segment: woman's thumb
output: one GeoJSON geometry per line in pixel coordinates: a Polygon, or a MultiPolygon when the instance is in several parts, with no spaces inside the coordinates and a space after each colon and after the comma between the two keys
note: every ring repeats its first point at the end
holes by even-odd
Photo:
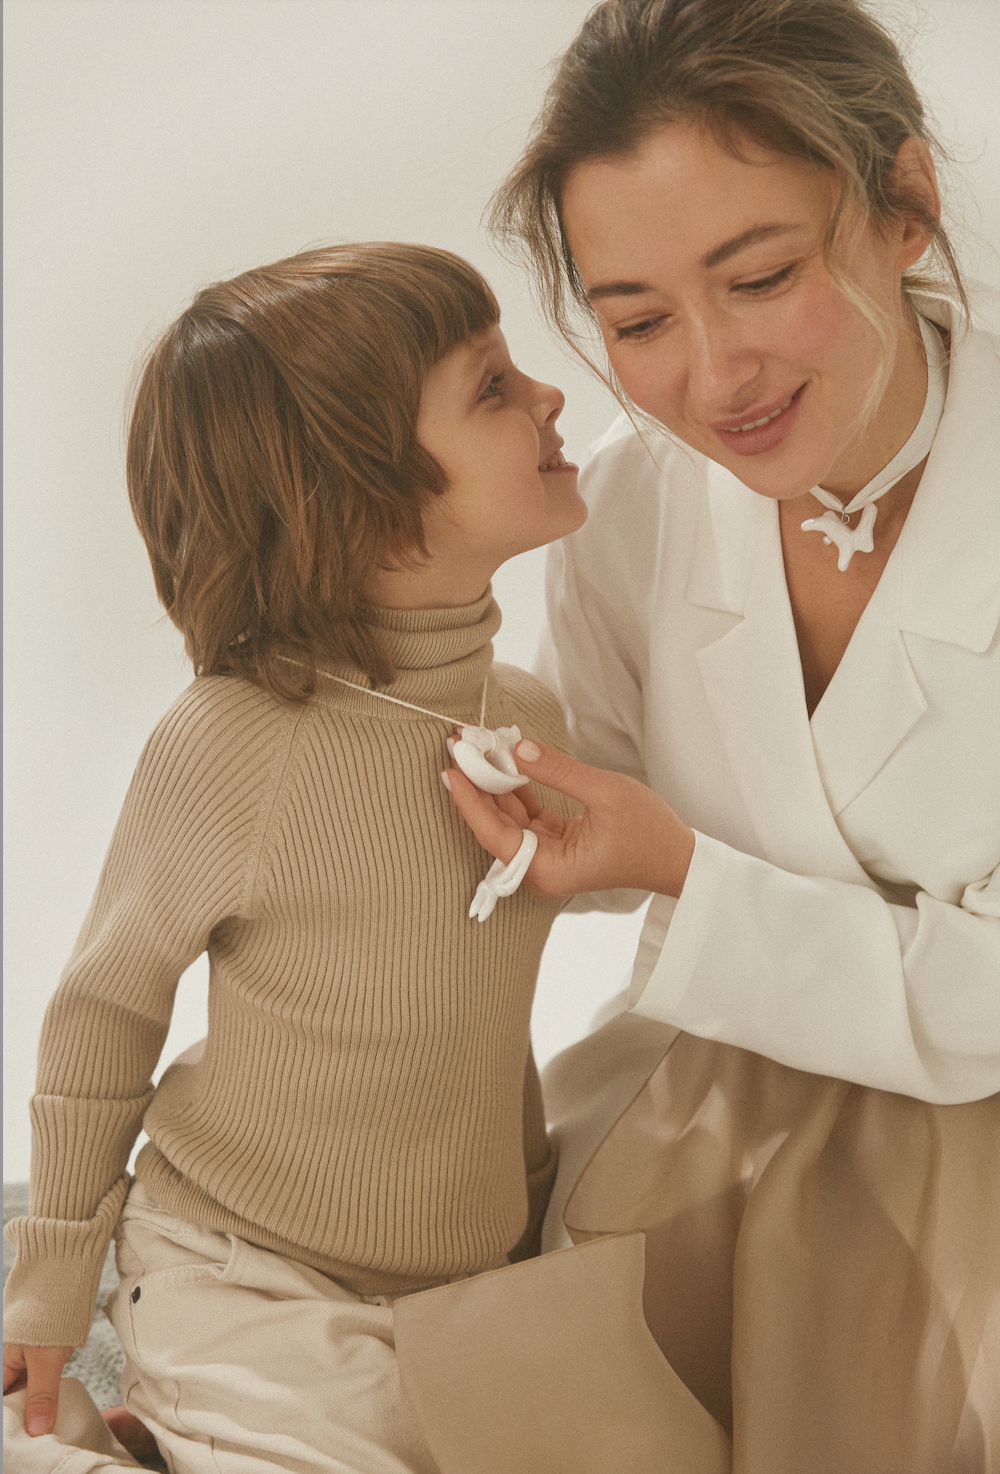
{"type": "Polygon", "coordinates": [[[603,771],[590,767],[562,753],[529,739],[520,742],[514,750],[518,768],[533,780],[590,806],[599,801],[605,787],[603,771]]]}

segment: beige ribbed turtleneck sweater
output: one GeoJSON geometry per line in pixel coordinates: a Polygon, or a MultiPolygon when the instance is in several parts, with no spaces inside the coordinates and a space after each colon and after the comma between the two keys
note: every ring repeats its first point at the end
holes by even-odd
{"type": "MultiPolygon", "coordinates": [[[[291,708],[237,677],[197,678],[155,730],[138,765],[85,926],[45,1019],[33,1116],[32,1214],[7,1226],[19,1256],[8,1286],[5,1339],[25,1344],[81,1344],[86,1340],[102,1262],[127,1188],[126,1162],[141,1125],[149,1135],[135,1173],[158,1202],[181,1216],[301,1260],[364,1294],[396,1293],[494,1267],[531,1248],[553,1172],[529,1041],[530,1008],[541,951],[558,906],[518,891],[483,925],[466,918],[473,892],[491,861],[451,806],[439,779],[451,726],[323,679],[308,706],[291,708]],[[165,1039],[178,977],[205,948],[211,967],[208,1039],[175,1061],[154,1092],[148,1082],[165,1039]]],[[[478,720],[483,681],[490,672],[485,718],[566,749],[566,732],[554,697],[531,676],[490,662],[500,614],[490,595],[463,610],[377,611],[399,672],[388,694],[464,720],[478,720]]],[[[567,812],[566,801],[546,792],[548,806],[567,812]]]]}

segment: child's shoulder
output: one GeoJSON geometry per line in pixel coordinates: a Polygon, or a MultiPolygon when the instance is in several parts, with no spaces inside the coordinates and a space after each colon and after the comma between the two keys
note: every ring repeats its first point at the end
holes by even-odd
{"type": "Polygon", "coordinates": [[[269,693],[238,676],[197,676],[160,719],[148,740],[140,766],[178,772],[185,769],[205,774],[245,773],[266,763],[267,754],[286,747],[305,709],[279,701],[269,693]]]}
{"type": "Polygon", "coordinates": [[[562,708],[555,694],[537,677],[518,667],[496,662],[491,669],[517,712],[516,724],[521,728],[523,735],[538,738],[547,745],[566,752],[572,751],[562,708]]]}

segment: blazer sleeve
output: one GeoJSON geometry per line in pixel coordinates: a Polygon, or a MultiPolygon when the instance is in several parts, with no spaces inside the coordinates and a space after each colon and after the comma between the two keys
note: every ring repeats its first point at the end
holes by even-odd
{"type": "MultiPolygon", "coordinates": [[[[535,664],[536,672],[558,698],[565,715],[572,751],[579,760],[597,767],[620,772],[648,784],[641,753],[642,701],[641,683],[626,642],[605,615],[603,600],[569,553],[569,540],[551,545],[547,559],[546,588],[547,624],[540,641],[535,664]]],[[[650,893],[628,888],[577,894],[566,903],[564,911],[581,913],[595,911],[632,913],[646,901],[650,893]]]]}
{"type": "Polygon", "coordinates": [[[739,1046],[800,1069],[945,1104],[976,1100],[1000,1091],[1000,870],[967,886],[957,906],[918,891],[915,908],[893,904],[865,886],[792,874],[698,833],[694,858],[680,900],[654,897],[638,951],[629,1002],[637,1012],[706,1037],[739,1046]]]}

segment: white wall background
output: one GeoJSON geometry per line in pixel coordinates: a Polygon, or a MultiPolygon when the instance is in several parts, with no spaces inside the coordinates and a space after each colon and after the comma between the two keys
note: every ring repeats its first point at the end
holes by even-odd
{"type": "MultiPolygon", "coordinates": [[[[575,456],[611,421],[614,405],[550,341],[537,322],[522,282],[494,253],[478,224],[487,199],[518,151],[545,87],[547,63],[567,45],[589,7],[587,0],[10,0],[5,4],[6,406],[6,803],[5,1180],[24,1179],[28,1169],[27,1103],[42,1012],[83,917],[137,755],[153,723],[190,679],[177,636],[158,613],[146,559],[127,509],[120,452],[127,381],[140,349],[209,281],[329,238],[398,238],[446,246],[472,259],[497,287],[509,341],[522,366],[568,390],[562,433],[575,456]]],[[[951,192],[970,269],[1000,286],[1000,169],[996,78],[1000,71],[999,0],[895,0],[878,8],[904,37],[942,134],[960,153],[951,192]]],[[[596,1006],[619,988],[631,962],[637,918],[563,917],[547,949],[534,1020],[540,1060],[583,1033],[596,1006]]],[[[541,619],[541,554],[516,559],[495,581],[506,621],[496,644],[500,658],[530,665],[541,619]]],[[[165,1061],[204,1032],[206,974],[196,965],[182,983],[165,1061]]]]}

